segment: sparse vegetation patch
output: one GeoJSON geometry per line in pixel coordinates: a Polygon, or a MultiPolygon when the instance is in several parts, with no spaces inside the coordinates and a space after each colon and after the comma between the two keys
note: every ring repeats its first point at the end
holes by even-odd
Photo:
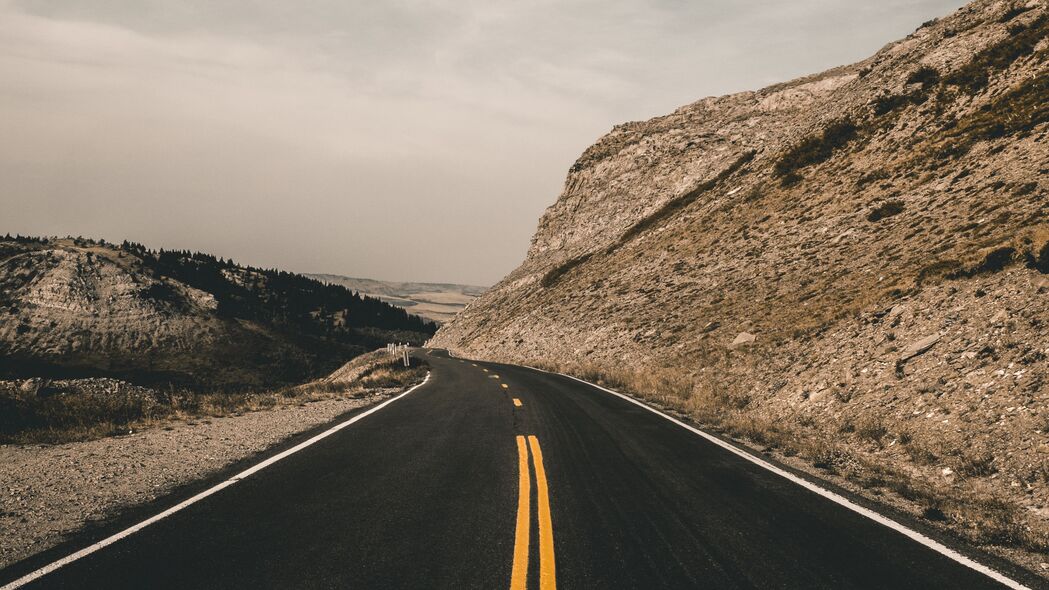
{"type": "Polygon", "coordinates": [[[1023,137],[1031,133],[1036,127],[1049,122],[1049,103],[1046,99],[1049,94],[1049,77],[1041,76],[1028,80],[1005,93],[994,101],[957,122],[944,131],[945,140],[941,142],[940,155],[944,157],[955,157],[966,154],[977,142],[1001,138],[1014,135],[1023,137]]]}
{"type": "Polygon", "coordinates": [[[1046,37],[1047,21],[1046,15],[1042,15],[1036,21],[1025,27],[1014,27],[1004,40],[978,53],[969,63],[946,76],[943,81],[948,85],[956,87],[970,94],[974,94],[986,88],[992,75],[1008,68],[1019,58],[1032,54],[1040,41],[1046,37]]]}
{"type": "Polygon", "coordinates": [[[403,387],[422,380],[426,371],[424,362],[416,359],[412,368],[401,367],[399,357],[391,357],[381,354],[367,355],[358,361],[369,365],[356,379],[346,382],[317,381],[270,391],[198,393],[184,390],[154,390],[111,379],[0,381],[0,443],[60,443],[130,433],[166,420],[219,416],[326,399],[359,397],[377,388],[403,387]]]}
{"type": "Polygon", "coordinates": [[[1017,251],[1014,247],[1008,246],[997,248],[992,250],[986,254],[980,263],[970,268],[956,271],[947,277],[952,279],[969,278],[982,274],[987,274],[999,272],[1003,270],[1017,260],[1017,251]]]}
{"type": "Polygon", "coordinates": [[[585,255],[572,258],[556,267],[549,270],[543,277],[540,284],[545,288],[549,288],[555,285],[561,277],[575,268],[587,262],[592,256],[592,254],[585,255]]]}
{"type": "MultiPolygon", "coordinates": [[[[1028,255],[1028,266],[1043,274],[1049,274],[1049,241],[1047,241],[1038,249],[1028,255]]],[[[1047,427],[1046,431],[1049,431],[1049,427],[1047,427]]]]}
{"type": "Polygon", "coordinates": [[[1005,23],[1010,21],[1020,15],[1033,9],[1035,7],[1028,5],[1017,5],[1009,8],[999,19],[999,23],[1005,23]]]}
{"type": "Polygon", "coordinates": [[[820,135],[807,138],[803,140],[787,152],[774,166],[774,171],[784,185],[789,186],[801,180],[798,172],[804,168],[826,161],[838,150],[846,145],[857,136],[858,129],[852,121],[846,119],[834,122],[827,126],[820,135]]]}
{"type": "Polygon", "coordinates": [[[922,88],[926,88],[935,85],[940,79],[940,74],[938,70],[932,67],[926,66],[922,66],[911,74],[907,79],[907,84],[921,84],[922,88]]]}
{"type": "Polygon", "coordinates": [[[752,150],[747,150],[729,166],[714,178],[702,183],[698,186],[684,194],[670,200],[658,210],[629,228],[621,237],[617,244],[609,249],[618,247],[642,233],[646,230],[669,218],[695,200],[701,195],[709,191],[737,172],[754,158],[756,152],[752,150]]]}
{"type": "Polygon", "coordinates": [[[902,201],[896,200],[890,200],[871,210],[866,219],[871,222],[877,222],[883,219],[897,215],[905,210],[905,205],[902,201]]]}

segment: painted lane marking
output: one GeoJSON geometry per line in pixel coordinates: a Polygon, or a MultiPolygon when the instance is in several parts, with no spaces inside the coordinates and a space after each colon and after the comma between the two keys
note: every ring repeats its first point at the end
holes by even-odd
{"type": "Polygon", "coordinates": [[[1031,590],[1030,588],[985,565],[958,552],[929,537],[866,507],[859,505],[844,497],[772,464],[714,436],[681,421],[626,395],[569,375],[532,367],[527,367],[544,373],[559,375],[616,396],[655,414],[754,464],[759,466],[831,501],[897,532],[922,545],[962,565],[974,570],[1014,590],[1031,590]]]}
{"type": "Polygon", "coordinates": [[[392,398],[337,425],[234,476],[146,520],[54,562],[5,585],[0,590],[13,590],[38,579],[62,567],[91,554],[133,534],[195,503],[200,501],[291,455],[304,449],[404,397],[426,384],[431,379],[428,372],[423,382],[392,398]]]}
{"type": "Polygon", "coordinates": [[[522,407],[522,403],[520,399],[516,398],[513,398],[513,402],[514,406],[518,407],[522,407]]]}
{"type": "Polygon", "coordinates": [[[543,461],[543,457],[538,439],[533,435],[529,435],[528,440],[532,455],[536,475],[538,512],[540,564],[540,590],[556,590],[556,572],[552,521],[549,500],[548,486],[543,461]]]}
{"type": "Polygon", "coordinates": [[[528,461],[528,453],[524,436],[517,436],[516,440],[518,452],[519,480],[519,493],[512,569],[510,590],[525,590],[527,585],[527,575],[529,551],[530,507],[530,479],[528,461]]]}

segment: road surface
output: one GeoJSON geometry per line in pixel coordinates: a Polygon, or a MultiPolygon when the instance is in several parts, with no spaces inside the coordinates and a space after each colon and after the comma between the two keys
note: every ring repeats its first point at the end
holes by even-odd
{"type": "MultiPolygon", "coordinates": [[[[426,384],[349,425],[242,478],[213,493],[144,528],[25,584],[24,588],[555,588],[864,588],[981,589],[1007,586],[896,531],[741,457],[645,408],[567,377],[520,367],[453,359],[439,351],[427,351],[432,373],[426,384]]],[[[0,586],[175,504],[200,490],[175,495],[136,518],[0,573],[0,586]]]]}

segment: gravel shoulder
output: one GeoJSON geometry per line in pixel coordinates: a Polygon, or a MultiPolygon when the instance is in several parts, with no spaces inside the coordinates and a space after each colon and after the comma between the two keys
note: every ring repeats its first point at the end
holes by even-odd
{"type": "Polygon", "coordinates": [[[173,421],[130,435],[57,445],[0,445],[0,552],[0,568],[55,546],[90,523],[107,520],[125,509],[152,501],[187,483],[193,482],[263,451],[297,433],[331,421],[347,411],[381,401],[400,391],[400,387],[370,390],[367,395],[320,400],[232,416],[173,421]]]}

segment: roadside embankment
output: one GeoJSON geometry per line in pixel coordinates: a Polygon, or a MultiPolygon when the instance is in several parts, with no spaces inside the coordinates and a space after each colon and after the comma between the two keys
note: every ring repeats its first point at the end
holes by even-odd
{"type": "Polygon", "coordinates": [[[244,403],[228,411],[215,404],[203,404],[211,413],[173,414],[166,420],[136,423],[128,434],[60,444],[0,444],[0,531],[0,568],[52,547],[89,524],[103,522],[126,509],[152,501],[185,484],[202,479],[238,461],[252,457],[294,435],[331,421],[351,410],[376,403],[424,379],[425,368],[400,369],[386,355],[374,353],[354,360],[340,371],[354,374],[353,380],[326,380],[300,386],[291,391],[245,396],[244,403]]]}

